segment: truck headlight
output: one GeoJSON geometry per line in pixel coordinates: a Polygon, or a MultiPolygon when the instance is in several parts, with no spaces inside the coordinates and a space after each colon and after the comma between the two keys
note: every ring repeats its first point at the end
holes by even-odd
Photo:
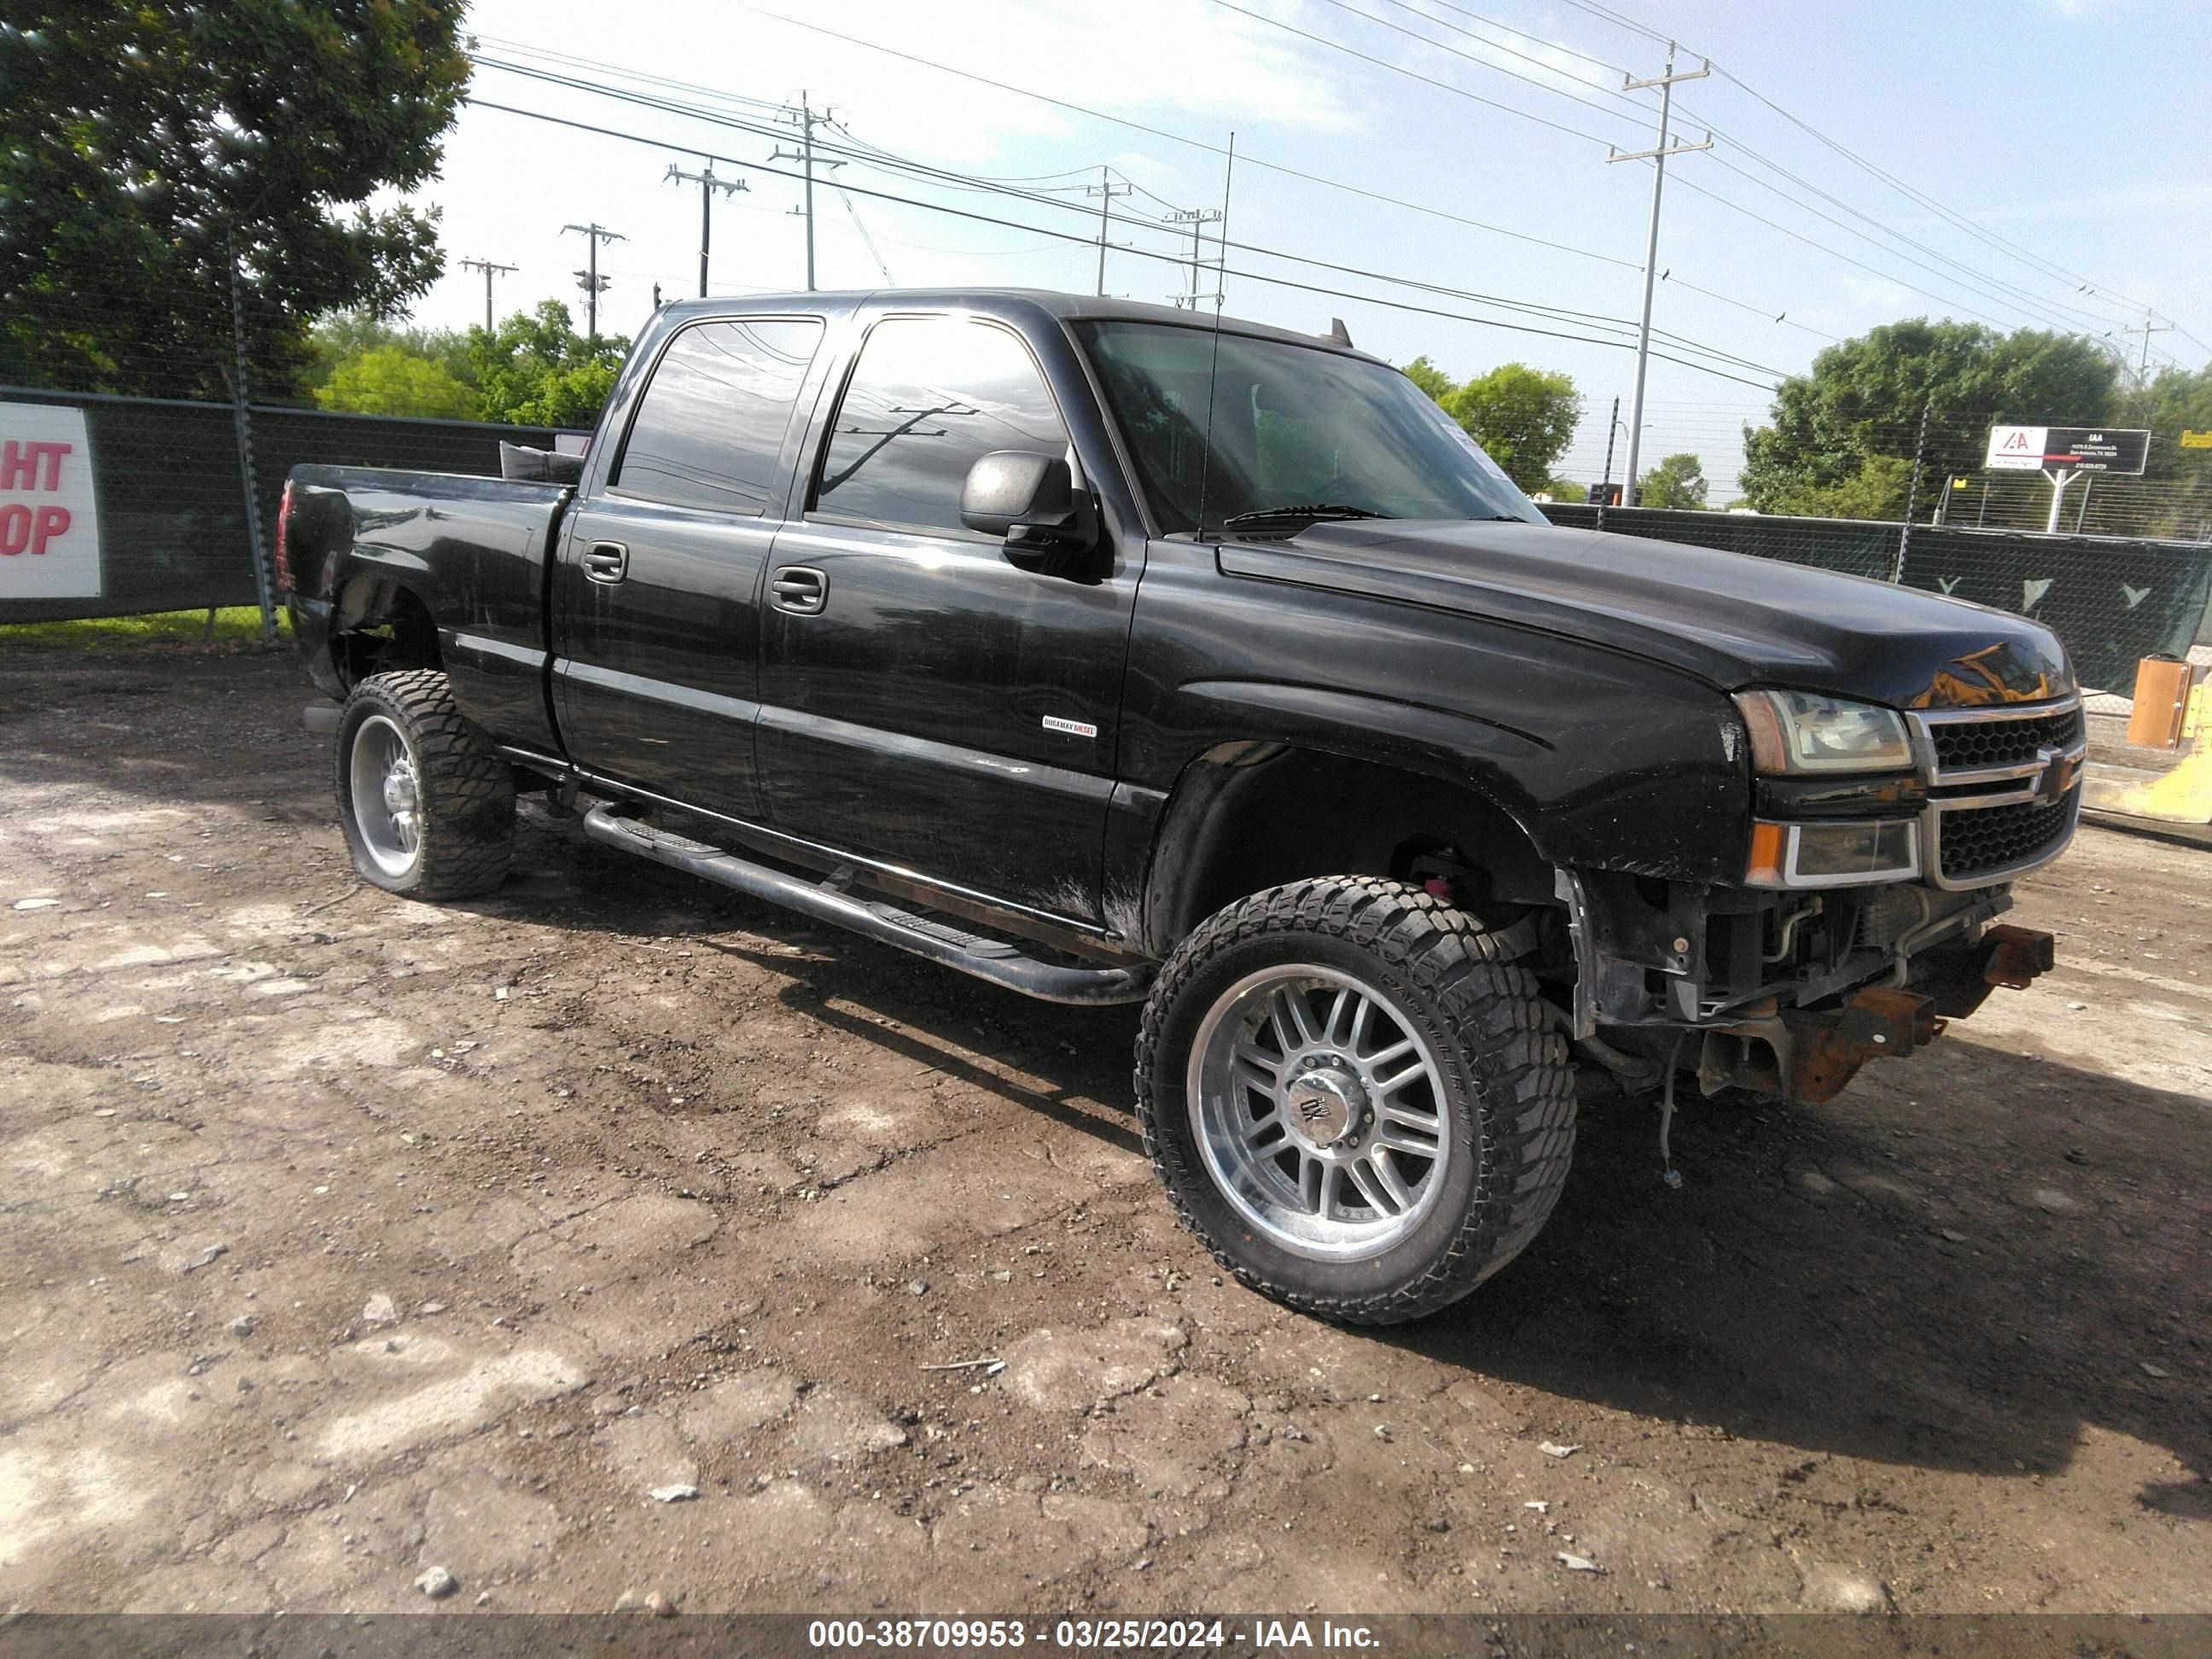
{"type": "Polygon", "coordinates": [[[1759,772],[1772,775],[1869,773],[1912,769],[1914,762],[1904,720],[1894,709],[1787,689],[1740,691],[1735,699],[1748,732],[1754,766],[1759,772]]]}
{"type": "Polygon", "coordinates": [[[1921,872],[1917,823],[1912,820],[1784,823],[1754,820],[1746,877],[1747,884],[1762,887],[1792,888],[1841,886],[1917,878],[1921,872]]]}

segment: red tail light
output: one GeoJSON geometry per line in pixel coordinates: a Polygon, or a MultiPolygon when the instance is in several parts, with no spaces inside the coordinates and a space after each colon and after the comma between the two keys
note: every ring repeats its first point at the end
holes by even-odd
{"type": "Polygon", "coordinates": [[[293,586],[287,548],[287,532],[293,505],[292,486],[288,479],[283,492],[273,538],[272,559],[275,589],[280,596],[290,593],[293,586]]]}

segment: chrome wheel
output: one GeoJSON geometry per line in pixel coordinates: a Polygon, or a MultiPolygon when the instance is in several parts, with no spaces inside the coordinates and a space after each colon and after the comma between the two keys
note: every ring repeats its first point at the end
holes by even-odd
{"type": "Polygon", "coordinates": [[[392,720],[378,713],[362,721],[354,736],[349,769],[350,802],[362,845],[380,871],[393,878],[405,877],[420,860],[422,841],[422,787],[415,757],[403,732],[392,720]]]}
{"type": "Polygon", "coordinates": [[[1229,988],[1208,1011],[1192,1045],[1187,1093],[1194,1135],[1214,1182],[1244,1220],[1289,1250],[1319,1260],[1351,1260],[1382,1254],[1402,1240],[1428,1215],[1442,1188],[1452,1133],[1437,1058],[1406,1015],[1382,994],[1347,974],[1316,965],[1287,964],[1256,971],[1229,988]]]}

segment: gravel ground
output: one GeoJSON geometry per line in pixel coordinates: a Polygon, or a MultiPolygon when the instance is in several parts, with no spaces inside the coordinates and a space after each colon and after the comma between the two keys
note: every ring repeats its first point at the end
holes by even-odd
{"type": "Polygon", "coordinates": [[[1153,1188],[1128,1110],[1133,1012],[1046,1008],[534,825],[496,898],[448,908],[400,902],[356,883],[332,822],[327,743],[299,729],[303,684],[281,656],[0,658],[0,1607],[42,1610],[605,1609],[657,1596],[683,1610],[2212,1611],[2212,1416],[2205,1412],[2212,1253],[2212,854],[2094,830],[2024,893],[2015,920],[2059,933],[2061,969],[1819,1109],[1687,1109],[1673,1131],[1684,1188],[1661,1184],[1653,1108],[1593,1090],[1568,1194],[1535,1248],[1468,1304],[1415,1328],[1353,1333],[1289,1315],[1224,1281],[1153,1188]]]}

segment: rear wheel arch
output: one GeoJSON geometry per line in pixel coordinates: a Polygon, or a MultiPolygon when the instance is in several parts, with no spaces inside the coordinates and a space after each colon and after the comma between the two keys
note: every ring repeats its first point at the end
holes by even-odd
{"type": "Polygon", "coordinates": [[[1207,917],[1255,891],[1324,874],[1355,873],[1406,879],[1417,862],[1433,860],[1485,872],[1494,897],[1510,904],[1551,903],[1555,896],[1553,868],[1520,817],[1497,799],[1507,791],[1439,763],[1433,770],[1383,762],[1312,744],[1256,739],[1220,743],[1186,764],[1163,811],[1146,875],[1142,921],[1147,946],[1164,957],[1207,917]]]}
{"type": "Polygon", "coordinates": [[[443,669],[437,626],[430,606],[421,595],[388,575],[363,574],[354,576],[340,588],[333,613],[331,652],[332,664],[348,690],[374,673],[443,669]]]}

